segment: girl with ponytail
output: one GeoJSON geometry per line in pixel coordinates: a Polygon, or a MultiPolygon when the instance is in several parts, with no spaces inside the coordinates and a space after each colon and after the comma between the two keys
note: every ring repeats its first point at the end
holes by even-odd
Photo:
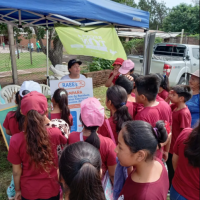
{"type": "Polygon", "coordinates": [[[116,164],[116,155],[114,151],[114,150],[116,146],[113,141],[109,138],[97,134],[97,129],[103,124],[104,120],[104,108],[99,101],[95,98],[87,98],[81,102],[81,110],[80,121],[82,122],[83,128],[82,132],[74,132],[70,133],[68,140],[68,144],[77,143],[75,142],[84,141],[88,143],[89,143],[98,149],[100,152],[101,157],[102,161],[102,179],[105,174],[108,169],[109,178],[110,177],[112,182],[114,180],[114,176],[116,164]]]}
{"type": "Polygon", "coordinates": [[[65,200],[105,200],[105,196],[101,182],[101,157],[99,152],[97,148],[90,144],[86,142],[78,142],[67,146],[63,151],[60,159],[59,166],[59,181],[65,195],[65,200]]]}
{"type": "Polygon", "coordinates": [[[19,90],[15,95],[15,102],[17,106],[17,110],[15,111],[11,111],[7,113],[9,114],[7,114],[5,119],[3,125],[6,130],[6,133],[9,135],[13,135],[20,132],[21,131],[23,131],[24,117],[21,113],[20,110],[20,106],[22,97],[19,94],[19,90]]]}
{"type": "Polygon", "coordinates": [[[58,159],[56,150],[62,145],[67,144],[67,139],[63,136],[58,128],[46,128],[46,122],[48,121],[46,115],[48,107],[46,97],[42,94],[35,91],[29,93],[24,96],[21,102],[21,112],[25,117],[24,128],[24,132],[21,132],[11,137],[8,155],[8,160],[12,163],[13,169],[13,174],[16,194],[15,199],[20,199],[24,200],[29,199],[48,199],[59,200],[59,187],[57,175],[58,159]]]}
{"type": "Polygon", "coordinates": [[[111,86],[113,87],[108,88],[106,95],[106,104],[107,108],[111,111],[111,116],[107,121],[105,118],[103,125],[98,129],[98,133],[106,137],[112,138],[111,135],[111,130],[113,134],[116,144],[118,143],[117,137],[118,139],[118,133],[120,132],[122,124],[127,121],[132,120],[132,118],[128,111],[128,109],[126,105],[127,101],[127,94],[126,90],[122,87],[118,85],[111,86]]]}
{"type": "Polygon", "coordinates": [[[122,129],[118,136],[118,144],[116,148],[116,152],[121,165],[125,167],[131,166],[135,167],[131,174],[129,174],[118,198],[118,200],[133,200],[131,199],[144,200],[153,199],[166,200],[169,186],[168,176],[167,171],[161,160],[156,158],[155,154],[157,147],[160,147],[160,144],[165,142],[167,140],[168,136],[167,132],[165,128],[165,124],[162,120],[157,122],[154,129],[149,123],[142,121],[132,121],[126,122],[122,125],[122,129]]]}
{"type": "Polygon", "coordinates": [[[73,118],[71,114],[70,115],[70,110],[68,106],[68,94],[66,90],[62,89],[57,89],[54,93],[52,100],[53,106],[53,110],[50,114],[49,118],[52,120],[53,119],[62,119],[71,127],[73,124],[73,118]]]}

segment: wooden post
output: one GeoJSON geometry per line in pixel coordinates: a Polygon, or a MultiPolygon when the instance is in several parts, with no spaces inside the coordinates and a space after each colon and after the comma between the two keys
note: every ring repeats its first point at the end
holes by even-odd
{"type": "Polygon", "coordinates": [[[182,44],[183,39],[184,29],[182,29],[180,41],[180,44],[182,44]]]}
{"type": "Polygon", "coordinates": [[[7,25],[8,29],[9,43],[10,52],[11,60],[12,70],[12,74],[13,82],[14,84],[18,84],[18,80],[17,67],[16,61],[15,50],[14,40],[13,27],[13,26],[9,24],[7,25]]]}

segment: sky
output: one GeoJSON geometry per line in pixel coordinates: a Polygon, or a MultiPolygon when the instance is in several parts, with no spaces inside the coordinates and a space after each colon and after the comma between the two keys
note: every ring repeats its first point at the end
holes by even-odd
{"type": "MultiPolygon", "coordinates": [[[[191,4],[192,3],[191,0],[156,0],[159,2],[164,1],[165,2],[167,7],[171,8],[180,4],[180,3],[184,3],[191,4]]],[[[138,1],[140,0],[135,0],[136,3],[140,2],[138,1]]]]}

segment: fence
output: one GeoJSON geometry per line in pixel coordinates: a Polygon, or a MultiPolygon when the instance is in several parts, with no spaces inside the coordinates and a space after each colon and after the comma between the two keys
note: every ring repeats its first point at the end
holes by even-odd
{"type": "MultiPolygon", "coordinates": [[[[26,35],[23,34],[18,37],[18,45],[15,39],[15,52],[17,67],[18,78],[19,86],[24,81],[29,80],[33,80],[40,83],[46,83],[46,40],[45,38],[39,41],[41,48],[37,48],[36,44],[37,40],[36,35],[33,35],[30,39],[26,39],[26,35]]],[[[0,46],[0,85],[3,86],[10,84],[13,84],[11,60],[10,53],[8,37],[1,35],[0,46]],[[3,42],[5,45],[4,47],[3,42]]],[[[76,56],[68,55],[64,48],[63,48],[61,43],[57,43],[53,38],[49,44],[49,52],[57,64],[64,62],[68,63],[69,59],[78,58],[83,61],[82,68],[85,73],[85,67],[92,59],[92,57],[86,56],[76,56]],[[62,59],[56,60],[59,56],[55,56],[55,50],[59,49],[60,47],[61,51],[59,54],[62,59]]],[[[49,73],[50,75],[54,75],[50,70],[49,73]]],[[[49,60],[49,67],[51,64],[51,60],[49,60]]]]}

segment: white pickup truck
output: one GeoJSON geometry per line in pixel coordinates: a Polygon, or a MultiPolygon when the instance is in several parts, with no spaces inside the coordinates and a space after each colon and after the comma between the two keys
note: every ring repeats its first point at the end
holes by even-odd
{"type": "MultiPolygon", "coordinates": [[[[154,46],[151,65],[150,72],[151,73],[159,73],[167,75],[169,78],[170,86],[173,86],[177,84],[184,84],[188,83],[188,78],[190,77],[186,74],[189,72],[193,72],[199,69],[199,58],[200,60],[199,50],[200,50],[198,45],[179,44],[171,43],[159,43],[154,46]]],[[[139,56],[129,55],[128,58],[132,60],[135,64],[135,72],[141,74],[141,70],[143,65],[143,56],[139,56]]]]}

